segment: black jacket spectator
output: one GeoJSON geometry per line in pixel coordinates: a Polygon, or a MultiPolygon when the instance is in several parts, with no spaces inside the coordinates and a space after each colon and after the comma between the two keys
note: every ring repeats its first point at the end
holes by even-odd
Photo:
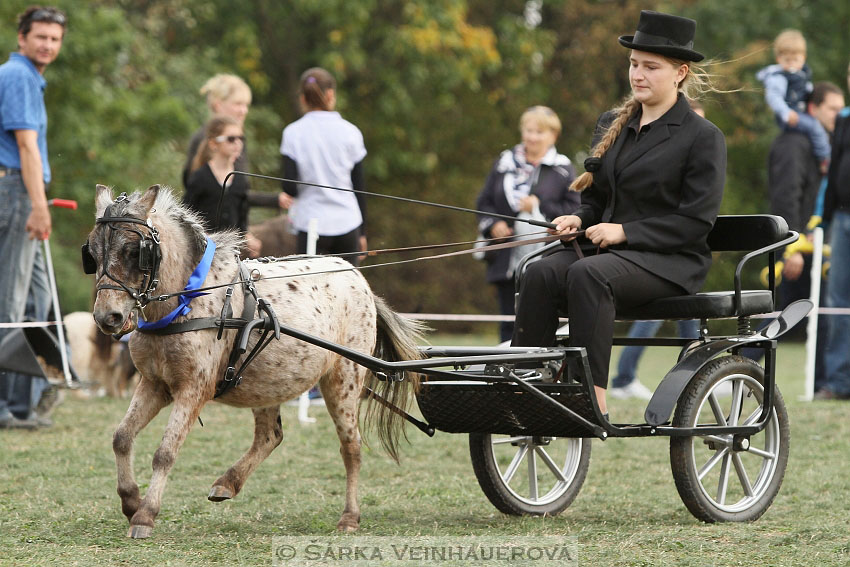
{"type": "Polygon", "coordinates": [[[832,160],[824,203],[823,219],[828,222],[836,210],[850,212],[850,107],[843,110],[837,118],[833,135],[832,152],[832,160]]]}
{"type": "Polygon", "coordinates": [[[768,182],[771,214],[783,216],[791,229],[805,234],[808,222],[813,212],[821,179],[819,164],[812,151],[812,144],[808,136],[800,132],[785,131],[776,138],[771,147],[768,164],[768,182]]]}

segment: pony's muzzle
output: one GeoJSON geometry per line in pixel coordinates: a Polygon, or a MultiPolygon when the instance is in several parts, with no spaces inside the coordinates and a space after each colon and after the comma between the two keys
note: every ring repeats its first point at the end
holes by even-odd
{"type": "Polygon", "coordinates": [[[106,334],[117,334],[132,326],[132,312],[125,317],[121,312],[115,311],[105,311],[101,312],[95,311],[94,318],[99,328],[106,334]]]}

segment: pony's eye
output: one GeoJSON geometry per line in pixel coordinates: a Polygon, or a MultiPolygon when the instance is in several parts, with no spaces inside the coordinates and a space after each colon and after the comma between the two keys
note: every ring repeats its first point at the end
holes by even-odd
{"type": "Polygon", "coordinates": [[[122,246],[121,253],[123,263],[127,266],[134,266],[137,261],[140,247],[138,242],[127,242],[122,246]]]}

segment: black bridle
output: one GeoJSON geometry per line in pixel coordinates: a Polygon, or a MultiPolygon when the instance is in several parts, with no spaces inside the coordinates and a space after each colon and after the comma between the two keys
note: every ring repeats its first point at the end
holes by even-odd
{"type": "MultiPolygon", "coordinates": [[[[152,295],[159,284],[159,269],[161,261],[161,255],[159,234],[149,218],[145,221],[131,216],[108,216],[108,208],[103,217],[96,219],[96,224],[105,224],[110,228],[109,239],[109,244],[106,249],[110,249],[115,230],[113,223],[122,223],[132,225],[127,229],[139,235],[140,241],[138,269],[143,273],[143,279],[138,289],[134,289],[108,272],[108,261],[104,260],[102,267],[102,272],[98,280],[105,276],[117,284],[99,283],[96,287],[97,291],[108,289],[124,291],[130,295],[136,302],[139,308],[143,308],[153,299],[152,295]],[[134,225],[139,225],[147,230],[146,234],[134,225]]],[[[97,263],[91,252],[90,244],[88,240],[82,247],[82,261],[85,274],[97,274],[97,263]]],[[[122,193],[115,202],[116,204],[127,200],[126,194],[122,193]]]]}

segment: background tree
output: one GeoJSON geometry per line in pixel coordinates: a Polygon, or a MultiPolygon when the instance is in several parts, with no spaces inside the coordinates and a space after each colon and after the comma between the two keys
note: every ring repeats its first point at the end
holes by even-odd
{"type": "MultiPolygon", "coordinates": [[[[729,150],[727,186],[722,210],[725,214],[766,211],[766,154],[777,131],[754,76],[756,69],[773,61],[769,43],[782,28],[797,27],[806,35],[816,80],[830,80],[842,86],[850,53],[850,4],[837,0],[812,3],[740,0],[644,2],[629,0],[548,1],[544,0],[258,0],[236,3],[226,0],[56,0],[69,13],[70,27],[61,56],[47,71],[50,161],[55,173],[50,195],[78,199],[80,212],[55,212],[54,254],[63,309],[71,311],[90,307],[92,280],[80,275],[78,250],[93,222],[93,187],[101,182],[126,192],[160,182],[181,191],[179,177],[189,136],[206,119],[207,109],[197,90],[215,72],[232,72],[248,80],[255,97],[246,126],[254,172],[278,175],[281,129],[300,115],[296,94],[300,72],[316,64],[328,68],[339,81],[339,111],[363,130],[369,155],[366,162],[367,186],[371,191],[471,207],[495,157],[519,141],[518,118],[527,106],[544,103],[557,111],[565,126],[557,147],[581,166],[597,116],[628,94],[627,61],[615,37],[633,32],[639,9],[657,9],[698,19],[697,48],[721,63],[712,67],[720,87],[738,92],[712,95],[705,103],[708,116],[726,133],[729,150]]],[[[363,271],[375,288],[400,311],[495,312],[495,302],[484,282],[483,266],[466,257],[363,271]]],[[[473,216],[372,198],[369,204],[369,246],[376,248],[474,239],[476,222],[473,216]]],[[[0,59],[16,48],[13,20],[27,2],[0,3],[0,59]]],[[[254,189],[278,191],[277,183],[253,181],[254,189]]],[[[727,277],[709,286],[726,286],[727,277]]]]}

